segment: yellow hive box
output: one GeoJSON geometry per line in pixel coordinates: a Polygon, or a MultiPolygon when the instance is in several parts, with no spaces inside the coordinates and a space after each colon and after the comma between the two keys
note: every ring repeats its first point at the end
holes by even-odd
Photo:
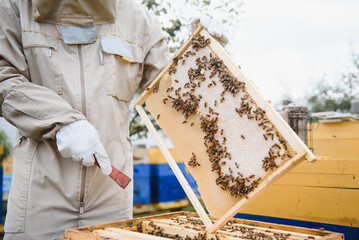
{"type": "MultiPolygon", "coordinates": [[[[167,164],[167,162],[165,158],[159,148],[155,147],[153,147],[149,149],[149,163],[152,164],[167,164]]],[[[177,163],[182,163],[183,161],[176,151],[175,149],[169,149],[169,151],[177,163]]]]}
{"type": "Polygon", "coordinates": [[[342,122],[315,123],[307,127],[312,130],[309,133],[312,139],[311,143],[314,149],[314,153],[320,155],[315,163],[303,162],[294,168],[265,191],[261,195],[242,210],[242,213],[282,218],[352,227],[359,228],[359,207],[358,203],[359,195],[359,121],[346,121],[342,122]]]}

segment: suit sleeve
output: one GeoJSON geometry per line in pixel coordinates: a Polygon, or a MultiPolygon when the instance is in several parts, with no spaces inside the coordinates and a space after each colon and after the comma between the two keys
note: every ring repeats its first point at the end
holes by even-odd
{"type": "Polygon", "coordinates": [[[82,113],[73,109],[65,100],[49,89],[32,83],[29,75],[29,71],[22,47],[21,38],[21,28],[19,18],[11,7],[4,7],[0,2],[0,98],[0,116],[4,118],[18,129],[21,135],[37,140],[46,139],[55,139],[56,132],[63,126],[78,120],[85,119],[82,113]]]}
{"type": "Polygon", "coordinates": [[[161,25],[157,19],[155,19],[152,24],[152,28],[150,32],[151,37],[150,38],[147,45],[148,47],[146,56],[144,62],[144,69],[143,78],[141,82],[140,86],[142,90],[150,84],[161,71],[168,63],[170,59],[167,37],[162,33],[161,25]]]}

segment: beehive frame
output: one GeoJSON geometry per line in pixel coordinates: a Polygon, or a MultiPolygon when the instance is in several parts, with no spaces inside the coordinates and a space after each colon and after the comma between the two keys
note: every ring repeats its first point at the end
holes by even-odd
{"type": "Polygon", "coordinates": [[[206,233],[196,213],[186,212],[173,212],[154,216],[150,216],[116,222],[100,224],[88,226],[69,229],[66,230],[64,240],[92,240],[115,239],[128,239],[135,240],[150,239],[154,240],[175,239],[189,239],[214,240],[212,239],[225,240],[256,239],[273,239],[304,240],[308,239],[329,240],[339,240],[343,239],[343,234],[322,230],[268,223],[250,220],[238,219],[233,219],[222,229],[214,234],[210,234],[206,233]]]}
{"type": "MultiPolygon", "coordinates": [[[[280,116],[260,94],[252,82],[246,80],[238,68],[233,62],[229,56],[219,43],[214,40],[206,30],[199,24],[197,24],[197,29],[193,32],[191,36],[178,51],[173,57],[170,62],[150,85],[141,95],[134,104],[136,109],[158,145],[187,195],[189,199],[205,225],[209,233],[213,233],[222,226],[227,221],[233,217],[239,210],[245,206],[265,189],[302,160],[306,159],[311,161],[316,158],[288,125],[280,116]],[[261,111],[260,114],[265,113],[265,115],[275,127],[277,134],[284,138],[293,151],[286,156],[287,160],[273,171],[263,180],[256,184],[253,190],[247,194],[225,213],[219,217],[218,221],[213,225],[207,214],[175,162],[166,146],[152,124],[142,106],[150,95],[159,86],[159,82],[167,75],[173,71],[173,63],[178,61],[188,50],[191,46],[191,42],[197,37],[204,37],[204,39],[209,39],[206,45],[220,59],[231,74],[238,78],[241,82],[245,84],[245,90],[261,111]]],[[[196,161],[196,157],[193,153],[192,164],[196,161]]],[[[268,169],[270,165],[266,165],[268,169]]],[[[160,117],[158,114],[157,119],[160,117]]]]}

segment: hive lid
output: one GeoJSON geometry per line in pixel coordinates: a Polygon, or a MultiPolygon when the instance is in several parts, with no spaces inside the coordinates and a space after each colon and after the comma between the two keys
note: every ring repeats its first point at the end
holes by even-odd
{"type": "Polygon", "coordinates": [[[215,231],[231,218],[265,189],[302,160],[314,160],[315,157],[277,112],[261,95],[253,83],[247,80],[222,47],[199,23],[197,28],[190,37],[176,53],[170,62],[135,102],[135,107],[167,160],[192,204],[201,218],[210,233],[215,231]],[[196,181],[203,201],[210,215],[218,219],[215,223],[211,221],[154,127],[142,106],[145,102],[151,114],[161,128],[163,132],[172,142],[177,152],[181,157],[189,171],[196,181]]]}

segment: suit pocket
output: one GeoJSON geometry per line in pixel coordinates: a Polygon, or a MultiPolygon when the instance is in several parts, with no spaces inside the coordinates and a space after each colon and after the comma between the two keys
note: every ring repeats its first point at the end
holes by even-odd
{"type": "Polygon", "coordinates": [[[105,71],[106,91],[107,95],[113,96],[119,100],[130,101],[138,86],[142,78],[144,55],[144,49],[137,45],[131,44],[122,39],[114,38],[107,38],[101,38],[101,44],[102,48],[100,56],[101,56],[105,71]]]}
{"type": "Polygon", "coordinates": [[[46,37],[42,34],[35,32],[23,32],[22,40],[23,44],[23,50],[28,64],[32,82],[46,87],[56,92],[57,94],[62,95],[63,93],[63,75],[60,68],[59,59],[59,54],[57,44],[59,40],[57,39],[46,37]]]}
{"type": "Polygon", "coordinates": [[[31,139],[25,137],[21,137],[18,142],[14,149],[13,154],[13,166],[12,181],[9,195],[6,220],[4,229],[6,233],[19,233],[24,232],[26,215],[26,211],[28,195],[29,182],[30,182],[33,157],[37,147],[38,142],[31,139]]]}

